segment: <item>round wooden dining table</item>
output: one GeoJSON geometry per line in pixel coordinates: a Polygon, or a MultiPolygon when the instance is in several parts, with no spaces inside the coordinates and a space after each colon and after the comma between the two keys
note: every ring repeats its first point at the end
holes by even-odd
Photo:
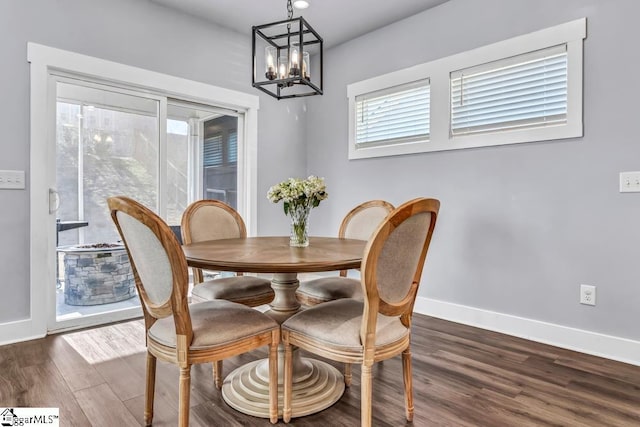
{"type": "MultiPolygon", "coordinates": [[[[271,284],[276,296],[265,313],[281,323],[301,309],[294,293],[299,285],[297,273],[356,269],[360,266],[367,241],[327,237],[309,237],[310,243],[308,247],[290,247],[288,237],[254,237],[206,241],[185,245],[183,249],[189,266],[211,270],[254,273],[273,273],[271,284]]],[[[293,374],[292,417],[298,417],[318,412],[332,405],[342,396],[345,387],[342,374],[334,367],[322,361],[310,358],[302,358],[298,351],[293,351],[293,374]]],[[[238,368],[225,377],[222,389],[223,397],[230,406],[244,413],[258,417],[269,418],[268,393],[268,359],[263,359],[249,363],[238,368]]],[[[282,384],[284,353],[280,347],[278,369],[279,383],[282,384]]],[[[279,391],[281,403],[282,386],[279,391]]],[[[282,407],[280,402],[279,411],[281,416],[282,407]]]]}

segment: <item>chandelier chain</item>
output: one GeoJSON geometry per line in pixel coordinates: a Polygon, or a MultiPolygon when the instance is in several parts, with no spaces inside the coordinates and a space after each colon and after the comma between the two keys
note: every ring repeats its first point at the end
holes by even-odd
{"type": "Polygon", "coordinates": [[[288,20],[291,20],[293,17],[293,9],[292,2],[291,0],[287,0],[287,4],[288,20]]]}

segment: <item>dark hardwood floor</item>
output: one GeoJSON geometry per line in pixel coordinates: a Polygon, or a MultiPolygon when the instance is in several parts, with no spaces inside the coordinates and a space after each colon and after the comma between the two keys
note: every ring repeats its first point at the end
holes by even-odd
{"type": "MultiPolygon", "coordinates": [[[[413,370],[416,426],[640,426],[640,367],[620,363],[420,315],[414,315],[413,370]]],[[[61,426],[142,426],[145,364],[144,329],[140,320],[52,336],[43,339],[0,347],[0,406],[60,407],[61,426]]],[[[211,365],[199,365],[192,368],[191,426],[269,426],[268,420],[244,415],[228,407],[212,384],[211,365]]],[[[399,357],[375,366],[374,372],[374,426],[405,426],[401,365],[399,357]]],[[[318,414],[292,420],[292,426],[359,426],[359,367],[354,367],[353,385],[334,406],[318,414]]],[[[178,372],[175,366],[158,362],[154,426],[177,426],[178,372]]],[[[225,373],[248,361],[266,356],[266,352],[259,351],[225,361],[225,373]]]]}

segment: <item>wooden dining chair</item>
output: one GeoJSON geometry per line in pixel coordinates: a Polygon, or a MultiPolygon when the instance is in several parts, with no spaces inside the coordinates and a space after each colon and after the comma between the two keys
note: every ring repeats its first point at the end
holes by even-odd
{"type": "MultiPolygon", "coordinates": [[[[202,241],[246,237],[246,226],[240,214],[230,206],[223,202],[216,200],[200,200],[189,205],[183,214],[181,222],[182,239],[185,244],[196,243],[202,241]]],[[[215,278],[204,282],[202,269],[192,268],[194,287],[192,291],[192,300],[197,301],[203,301],[221,299],[243,304],[252,307],[270,303],[274,298],[274,292],[268,279],[252,276],[245,276],[240,273],[230,277],[215,278]]],[[[221,360],[214,365],[215,386],[220,389],[222,385],[223,362],[221,360]]]]}
{"type": "Polygon", "coordinates": [[[112,218],[127,249],[143,311],[146,331],[147,362],[144,421],[147,426],[152,424],[156,365],[157,358],[178,365],[180,370],[179,385],[179,426],[184,427],[189,425],[190,373],[192,364],[214,362],[264,346],[269,345],[269,413],[271,422],[276,423],[278,419],[277,396],[277,349],[279,342],[279,325],[272,319],[258,311],[244,305],[223,300],[215,300],[188,305],[187,295],[189,283],[187,261],[175,235],[163,220],[147,208],[130,198],[120,196],[108,198],[112,218]]]}
{"type": "MultiPolygon", "coordinates": [[[[347,270],[342,270],[339,276],[325,277],[302,282],[296,292],[296,297],[301,304],[308,306],[312,306],[322,303],[342,298],[353,298],[362,299],[362,294],[360,280],[347,277],[347,270]]],[[[351,239],[368,240],[381,222],[394,209],[393,205],[383,200],[372,200],[363,203],[352,209],[344,218],[339,229],[338,237],[351,239]]]]}
{"type": "Polygon", "coordinates": [[[412,421],[414,411],[412,387],[410,342],[412,313],[420,282],[423,267],[436,222],[440,204],[438,200],[419,198],[405,203],[396,209],[383,221],[367,244],[361,266],[364,302],[349,298],[332,301],[309,308],[291,317],[281,325],[285,354],[283,420],[289,423],[292,412],[291,404],[292,388],[292,345],[304,350],[335,361],[361,364],[361,426],[372,426],[372,364],[402,354],[406,417],[407,421],[412,421]]]}
{"type": "MultiPolygon", "coordinates": [[[[203,241],[246,237],[246,229],[244,221],[238,212],[226,203],[216,200],[199,200],[189,205],[183,213],[181,224],[182,237],[185,244],[195,243],[203,241]]],[[[253,307],[270,303],[275,296],[270,281],[264,278],[243,275],[239,273],[231,277],[216,278],[211,280],[204,281],[202,269],[193,268],[194,286],[192,296],[197,300],[224,299],[253,307]]]]}

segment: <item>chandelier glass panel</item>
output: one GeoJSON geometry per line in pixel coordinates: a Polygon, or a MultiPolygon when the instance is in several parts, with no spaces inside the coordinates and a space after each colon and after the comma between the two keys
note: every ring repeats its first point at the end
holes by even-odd
{"type": "Polygon", "coordinates": [[[278,99],[290,98],[315,95],[321,95],[323,91],[323,39],[308,23],[303,17],[293,18],[293,9],[291,5],[291,0],[287,0],[288,20],[280,21],[253,27],[252,36],[252,45],[253,67],[252,86],[278,99]]]}

